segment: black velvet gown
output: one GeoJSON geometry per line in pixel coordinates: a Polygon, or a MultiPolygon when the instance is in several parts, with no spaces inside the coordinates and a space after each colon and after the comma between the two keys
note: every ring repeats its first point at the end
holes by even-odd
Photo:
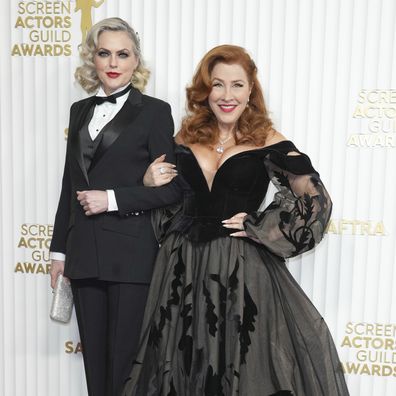
{"type": "Polygon", "coordinates": [[[185,185],[183,204],[155,211],[153,221],[161,247],[157,258],[144,320],[140,349],[124,391],[123,396],[262,396],[275,395],[326,396],[349,395],[333,340],[323,319],[286,268],[285,258],[295,256],[311,249],[321,240],[331,213],[331,200],[307,155],[287,156],[289,151],[298,151],[290,141],[284,141],[264,148],[241,153],[230,158],[219,168],[210,190],[200,167],[191,150],[184,146],[177,146],[177,167],[180,179],[185,185]],[[247,233],[251,238],[236,238],[228,235],[236,230],[225,229],[220,222],[240,212],[249,213],[244,222],[247,233]],[[278,188],[273,201],[262,213],[258,210],[264,198],[270,181],[278,188]]]}

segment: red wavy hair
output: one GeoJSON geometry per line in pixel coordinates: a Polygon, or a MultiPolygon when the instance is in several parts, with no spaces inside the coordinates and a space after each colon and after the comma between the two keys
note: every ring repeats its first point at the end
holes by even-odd
{"type": "Polygon", "coordinates": [[[209,106],[208,97],[212,88],[211,74],[214,67],[217,63],[236,64],[242,66],[246,73],[251,87],[252,87],[248,105],[243,112],[237,122],[236,129],[239,133],[235,136],[236,144],[251,144],[257,146],[263,146],[272,127],[272,122],[269,117],[265,104],[261,87],[257,77],[257,68],[253,60],[243,47],[232,45],[222,45],[214,48],[205,55],[199,64],[193,77],[192,84],[186,89],[187,99],[187,116],[183,119],[180,131],[177,136],[177,141],[189,144],[197,143],[205,145],[215,144],[219,137],[219,129],[216,117],[209,106]]]}

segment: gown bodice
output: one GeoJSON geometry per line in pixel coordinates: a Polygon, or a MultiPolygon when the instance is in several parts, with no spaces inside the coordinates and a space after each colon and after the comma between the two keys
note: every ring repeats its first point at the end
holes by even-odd
{"type": "MultiPolygon", "coordinates": [[[[189,147],[182,145],[178,145],[175,150],[179,177],[184,192],[182,205],[180,213],[173,220],[169,231],[177,231],[183,233],[188,239],[203,242],[222,236],[227,236],[237,230],[224,228],[221,221],[230,218],[240,212],[251,213],[257,211],[264,199],[270,182],[270,178],[266,169],[264,158],[270,154],[275,161],[284,162],[284,158],[289,151],[298,151],[290,141],[284,141],[274,145],[238,153],[227,159],[220,167],[214,177],[211,189],[195,156],[189,147]]],[[[298,170],[300,161],[296,161],[296,157],[288,157],[289,165],[298,170]]],[[[307,168],[304,163],[305,172],[307,168]]]]}
{"type": "Polygon", "coordinates": [[[198,241],[207,241],[216,237],[228,235],[236,230],[223,228],[221,221],[230,218],[234,215],[241,212],[251,213],[259,208],[266,194],[270,180],[267,174],[262,160],[258,154],[258,150],[252,150],[239,153],[227,159],[220,167],[214,177],[211,188],[210,189],[198,161],[190,148],[185,146],[178,146],[176,150],[177,166],[178,172],[184,182],[183,215],[184,231],[190,239],[198,241]]]}
{"type": "Polygon", "coordinates": [[[265,169],[263,162],[256,154],[255,150],[239,153],[226,160],[219,168],[214,177],[211,190],[209,187],[197,160],[192,151],[187,147],[179,147],[177,151],[177,166],[179,173],[189,185],[189,193],[185,193],[184,206],[184,214],[196,217],[206,217],[227,219],[239,212],[250,212],[258,209],[265,195],[270,181],[265,169]]]}

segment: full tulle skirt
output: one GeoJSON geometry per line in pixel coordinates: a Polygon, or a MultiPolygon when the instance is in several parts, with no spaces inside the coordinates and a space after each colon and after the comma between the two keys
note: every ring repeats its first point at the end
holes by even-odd
{"type": "Polygon", "coordinates": [[[157,258],[144,320],[140,349],[124,390],[123,396],[262,396],[273,395],[326,396],[349,395],[341,366],[331,335],[324,320],[288,271],[283,259],[271,253],[262,246],[245,238],[221,237],[208,242],[192,242],[179,233],[172,233],[166,238],[157,258]]]}

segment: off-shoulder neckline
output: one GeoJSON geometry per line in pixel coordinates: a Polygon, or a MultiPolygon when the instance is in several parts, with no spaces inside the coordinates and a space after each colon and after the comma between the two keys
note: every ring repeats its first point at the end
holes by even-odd
{"type": "MultiPolygon", "coordinates": [[[[298,151],[294,145],[290,140],[282,140],[282,141],[275,143],[272,144],[267,146],[259,147],[255,149],[245,150],[237,153],[227,159],[226,161],[231,158],[237,155],[249,152],[253,152],[260,151],[276,147],[277,146],[283,145],[286,143],[292,147],[294,149],[298,151]]],[[[175,143],[177,147],[180,147],[185,148],[192,152],[191,148],[188,146],[184,144],[181,144],[175,143]]]]}
{"type": "MultiPolygon", "coordinates": [[[[186,149],[190,153],[194,159],[198,167],[208,189],[209,193],[212,191],[216,179],[221,170],[232,160],[238,157],[248,153],[255,153],[259,152],[273,149],[277,146],[283,145],[286,143],[292,149],[287,152],[294,151],[298,151],[294,145],[290,140],[284,140],[267,146],[256,148],[258,149],[245,150],[237,153],[227,158],[217,169],[214,175],[211,185],[209,187],[208,181],[205,176],[198,160],[192,149],[190,147],[183,144],[176,144],[176,146],[186,149]]],[[[288,153],[283,153],[286,155],[288,153]]]]}

